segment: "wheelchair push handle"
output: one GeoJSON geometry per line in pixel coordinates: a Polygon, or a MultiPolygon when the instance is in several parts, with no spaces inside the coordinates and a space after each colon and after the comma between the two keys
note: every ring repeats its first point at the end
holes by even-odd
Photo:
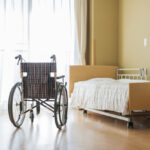
{"type": "Polygon", "coordinates": [[[20,60],[22,57],[23,56],[19,55],[14,58],[17,59],[19,58],[20,60]]]}
{"type": "Polygon", "coordinates": [[[50,57],[53,61],[54,62],[56,62],[56,55],[55,54],[50,57]]]}
{"type": "Polygon", "coordinates": [[[14,58],[17,59],[18,59],[17,65],[19,65],[19,61],[22,61],[22,57],[23,56],[19,55],[14,58]]]}

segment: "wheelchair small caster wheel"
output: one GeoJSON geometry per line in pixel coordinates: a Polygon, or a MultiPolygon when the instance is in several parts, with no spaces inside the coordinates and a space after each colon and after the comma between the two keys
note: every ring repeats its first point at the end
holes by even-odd
{"type": "Polygon", "coordinates": [[[128,128],[133,128],[133,122],[128,122],[127,125],[128,128]]]}
{"type": "Polygon", "coordinates": [[[30,112],[30,117],[32,124],[34,120],[34,114],[32,109],[30,112]]]}
{"type": "Polygon", "coordinates": [[[38,102],[36,102],[37,107],[36,108],[36,113],[39,114],[40,112],[40,103],[38,102]]]}
{"type": "Polygon", "coordinates": [[[83,110],[83,114],[87,114],[87,110],[83,110]]]}

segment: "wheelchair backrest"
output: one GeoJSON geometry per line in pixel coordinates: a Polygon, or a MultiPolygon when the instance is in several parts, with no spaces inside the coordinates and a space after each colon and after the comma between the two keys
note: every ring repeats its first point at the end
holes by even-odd
{"type": "Polygon", "coordinates": [[[44,74],[48,73],[49,71],[49,73],[52,72],[56,72],[56,63],[21,63],[21,72],[27,72],[29,74],[35,75],[34,74],[36,71],[41,72],[44,74]]]}
{"type": "Polygon", "coordinates": [[[50,73],[55,72],[56,72],[56,63],[21,63],[21,72],[26,73],[27,73],[27,76],[25,77],[23,77],[24,96],[24,98],[47,98],[54,97],[55,94],[54,89],[55,84],[53,83],[55,82],[53,77],[50,76],[50,73]]]}

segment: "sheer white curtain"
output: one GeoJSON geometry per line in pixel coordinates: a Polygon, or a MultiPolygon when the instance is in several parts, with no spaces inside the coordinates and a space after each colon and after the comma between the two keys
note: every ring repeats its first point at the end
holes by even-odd
{"type": "Polygon", "coordinates": [[[26,61],[33,61],[37,62],[46,61],[50,62],[50,55],[55,53],[57,58],[58,72],[60,74],[66,74],[67,76],[68,66],[74,62],[74,46],[73,41],[74,33],[72,32],[73,28],[74,20],[74,5],[73,1],[67,0],[0,0],[0,106],[7,107],[8,97],[11,88],[16,81],[19,81],[19,68],[16,64],[16,61],[14,60],[14,56],[21,53],[26,61]]]}
{"type": "Polygon", "coordinates": [[[67,71],[68,65],[73,63],[73,35],[72,30],[73,30],[72,26],[73,18],[73,3],[69,0],[32,0],[32,9],[30,19],[30,50],[31,51],[30,55],[30,59],[36,61],[47,61],[51,60],[49,59],[51,54],[56,54],[58,71],[58,74],[66,73],[67,71]]]}
{"type": "Polygon", "coordinates": [[[0,0],[0,104],[1,108],[7,108],[8,96],[8,95],[13,84],[16,82],[19,75],[19,72],[15,73],[19,69],[16,65],[16,63],[14,60],[15,55],[19,54],[17,53],[21,53],[24,55],[28,54],[27,53],[28,47],[28,39],[29,13],[29,0],[22,1],[20,0],[0,0]]]}
{"type": "Polygon", "coordinates": [[[75,33],[74,40],[75,43],[74,44],[75,49],[74,54],[75,60],[75,64],[80,65],[84,65],[86,64],[85,57],[87,41],[87,0],[74,0],[74,4],[75,20],[74,29],[75,33]]]}

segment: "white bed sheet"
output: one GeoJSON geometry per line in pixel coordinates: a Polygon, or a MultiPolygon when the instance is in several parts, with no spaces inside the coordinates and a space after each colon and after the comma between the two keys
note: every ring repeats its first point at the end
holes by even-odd
{"type": "Polygon", "coordinates": [[[92,78],[94,79],[89,79],[91,80],[77,82],[75,83],[73,92],[71,96],[71,101],[70,106],[74,108],[86,108],[103,110],[116,111],[114,112],[122,113],[122,115],[126,115],[129,113],[128,109],[129,89],[129,83],[148,82],[147,80],[135,80],[123,79],[117,80],[109,78],[92,78]]]}

